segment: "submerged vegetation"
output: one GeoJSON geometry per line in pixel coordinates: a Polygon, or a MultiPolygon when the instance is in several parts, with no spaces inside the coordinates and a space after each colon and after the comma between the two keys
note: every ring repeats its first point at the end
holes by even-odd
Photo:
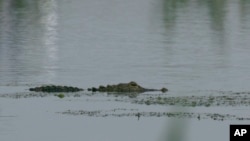
{"type": "MultiPolygon", "coordinates": [[[[241,106],[248,107],[250,106],[250,92],[220,92],[216,94],[205,95],[201,96],[178,96],[168,95],[161,93],[146,93],[139,95],[139,93],[133,92],[109,92],[105,95],[100,91],[92,92],[81,92],[83,91],[75,92],[63,92],[51,93],[51,89],[49,92],[40,92],[42,91],[34,92],[29,92],[10,94],[1,94],[0,97],[4,98],[14,98],[19,99],[19,98],[42,97],[55,96],[59,98],[72,97],[87,97],[86,100],[87,102],[91,96],[98,95],[103,97],[105,101],[128,102],[128,103],[145,105],[152,106],[156,105],[167,106],[188,107],[192,108],[201,107],[207,108],[218,107],[226,107],[230,106],[233,107],[237,107],[241,106]],[[112,93],[112,95],[108,94],[112,93]]],[[[69,110],[62,112],[58,112],[62,114],[90,116],[99,117],[113,116],[117,117],[134,116],[138,118],[143,117],[163,117],[186,118],[195,118],[199,120],[204,119],[221,120],[250,120],[250,117],[242,117],[234,115],[227,114],[213,113],[174,112],[168,112],[146,111],[140,111],[137,109],[118,109],[114,109],[109,111],[101,110],[92,111],[82,110],[75,111],[73,110],[69,110]]],[[[38,87],[37,89],[43,89],[38,87]]]]}
{"type": "Polygon", "coordinates": [[[77,115],[95,117],[106,117],[110,116],[115,117],[137,117],[139,121],[140,116],[141,117],[160,117],[179,118],[195,118],[199,120],[205,119],[218,120],[216,121],[231,120],[250,120],[250,117],[244,117],[228,114],[208,113],[203,113],[183,112],[137,112],[140,110],[136,109],[115,109],[111,110],[101,110],[93,111],[79,110],[77,111],[69,110],[62,112],[57,112],[61,114],[72,115],[77,115]]]}
{"type": "Polygon", "coordinates": [[[140,104],[153,105],[151,104],[166,105],[179,106],[192,107],[203,106],[207,107],[214,106],[250,106],[250,96],[244,95],[224,95],[222,96],[189,96],[169,97],[147,97],[140,99],[133,100],[133,103],[140,104]]]}
{"type": "MultiPolygon", "coordinates": [[[[250,106],[250,92],[222,92],[224,93],[220,95],[216,95],[190,96],[174,96],[162,94],[152,94],[148,93],[140,95],[138,94],[140,93],[132,92],[123,92],[125,93],[117,92],[107,92],[108,95],[116,97],[116,101],[125,102],[129,102],[135,104],[156,105],[176,106],[189,107],[201,107],[222,106],[250,106]],[[128,98],[123,98],[126,97],[128,98]]],[[[68,97],[74,97],[91,96],[99,94],[103,94],[100,92],[95,92],[97,93],[89,92],[75,92],[72,90],[74,92],[67,91],[67,93],[63,93],[59,92],[51,93],[51,91],[47,92],[42,92],[40,91],[36,92],[8,94],[1,94],[0,97],[19,98],[41,97],[45,97],[53,95],[61,98],[68,97]]],[[[41,89],[43,88],[37,87],[37,89],[41,89]]]]}

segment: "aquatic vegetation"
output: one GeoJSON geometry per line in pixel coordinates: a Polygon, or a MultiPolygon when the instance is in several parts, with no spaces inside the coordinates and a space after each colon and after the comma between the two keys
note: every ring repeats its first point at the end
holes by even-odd
{"type": "Polygon", "coordinates": [[[153,111],[149,112],[145,112],[141,111],[141,112],[137,109],[120,109],[120,111],[121,112],[117,112],[119,109],[115,109],[111,110],[101,110],[91,111],[83,110],[79,110],[73,111],[75,110],[69,110],[62,112],[58,112],[56,113],[68,115],[73,115],[77,116],[79,115],[83,116],[98,117],[134,117],[140,119],[138,118],[147,117],[159,117],[178,118],[191,118],[201,120],[207,119],[219,121],[228,120],[250,120],[250,117],[241,117],[234,115],[229,114],[209,113],[203,113],[183,112],[157,112],[153,111]]]}
{"type": "Polygon", "coordinates": [[[64,98],[66,96],[62,93],[58,94],[56,94],[54,95],[60,98],[64,98]]]}
{"type": "Polygon", "coordinates": [[[145,101],[146,106],[147,105],[150,105],[151,104],[149,100],[145,101]]]}
{"type": "Polygon", "coordinates": [[[224,95],[222,96],[184,96],[172,97],[168,96],[160,97],[148,97],[140,99],[136,99],[131,102],[133,103],[140,104],[153,105],[151,104],[166,105],[173,105],[178,106],[193,107],[202,106],[206,107],[215,106],[250,106],[250,96],[232,95],[224,95]]]}
{"type": "MultiPolygon", "coordinates": [[[[224,106],[237,107],[246,106],[250,106],[250,97],[249,93],[244,92],[240,93],[232,93],[234,92],[213,95],[193,96],[175,96],[167,95],[160,93],[147,93],[141,94],[134,92],[126,92],[122,93],[116,92],[108,92],[104,95],[103,93],[83,92],[69,93],[62,92],[57,93],[45,92],[22,92],[24,93],[4,94],[0,95],[1,98],[13,98],[18,99],[22,98],[43,97],[56,96],[60,98],[69,97],[80,97],[102,96],[106,102],[112,101],[123,102],[135,104],[143,104],[150,106],[150,107],[159,105],[164,106],[190,107],[194,108],[199,107],[203,107],[209,109],[220,106],[220,107],[224,106]]],[[[145,117],[158,117],[181,118],[192,118],[200,120],[204,119],[208,119],[220,121],[227,120],[250,120],[250,117],[242,117],[234,115],[217,113],[203,113],[181,112],[177,112],[153,111],[141,111],[137,109],[133,109],[117,108],[118,109],[106,110],[95,110],[97,111],[80,110],[76,111],[72,110],[68,110],[64,112],[58,112],[62,114],[73,115],[79,115],[97,117],[106,117],[110,116],[119,117],[133,116],[138,119],[145,117]]],[[[88,101],[88,98],[84,98],[84,99],[88,101]]]]}

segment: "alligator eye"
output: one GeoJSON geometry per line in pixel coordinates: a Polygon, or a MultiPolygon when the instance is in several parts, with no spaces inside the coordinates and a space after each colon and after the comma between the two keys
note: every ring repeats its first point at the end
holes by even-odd
{"type": "Polygon", "coordinates": [[[132,80],[129,84],[132,86],[137,86],[137,83],[133,81],[132,80]]]}
{"type": "Polygon", "coordinates": [[[161,90],[163,93],[167,91],[168,91],[168,89],[163,87],[161,90]]]}

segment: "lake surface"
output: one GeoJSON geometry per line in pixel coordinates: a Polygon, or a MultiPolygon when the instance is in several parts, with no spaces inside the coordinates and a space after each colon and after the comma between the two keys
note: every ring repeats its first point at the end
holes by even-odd
{"type": "Polygon", "coordinates": [[[249,63],[250,41],[250,1],[220,0],[85,0],[41,0],[37,1],[31,0],[0,0],[0,133],[1,141],[31,140],[42,141],[52,141],[56,140],[65,141],[72,140],[76,141],[84,140],[97,141],[101,140],[116,141],[141,140],[145,141],[160,140],[192,141],[199,140],[229,140],[229,124],[249,124],[249,120],[242,120],[232,119],[220,121],[211,119],[184,118],[174,118],[162,116],[143,116],[138,120],[136,116],[126,116],[122,117],[112,116],[112,110],[119,111],[113,113],[168,112],[210,113],[231,114],[246,118],[250,117],[248,104],[244,105],[201,106],[192,107],[188,106],[174,106],[154,104],[139,104],[134,101],[161,96],[165,97],[200,96],[231,96],[237,94],[249,98],[250,67],[249,63]],[[43,97],[39,96],[29,96],[28,88],[48,84],[77,86],[85,89],[89,87],[133,81],[132,80],[147,88],[159,88],[166,87],[170,90],[165,94],[151,93],[135,98],[123,97],[104,94],[91,94],[85,91],[79,93],[79,97],[70,96],[60,99],[52,94],[43,97]],[[101,116],[61,114],[68,110],[79,110],[93,111],[97,110],[108,111],[106,118],[101,116]]]}

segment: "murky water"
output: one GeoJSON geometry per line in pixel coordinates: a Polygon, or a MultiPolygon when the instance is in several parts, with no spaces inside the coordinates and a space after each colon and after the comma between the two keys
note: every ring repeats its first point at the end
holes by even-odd
{"type": "Polygon", "coordinates": [[[142,140],[146,141],[159,140],[183,140],[187,141],[200,140],[229,140],[228,130],[230,124],[249,123],[249,120],[237,120],[237,118],[227,118],[222,121],[214,120],[206,117],[209,113],[228,114],[240,117],[249,118],[249,104],[240,104],[244,98],[249,99],[250,67],[249,63],[250,25],[250,1],[220,0],[116,0],[42,0],[38,1],[28,0],[0,0],[0,136],[2,141],[31,140],[43,141],[48,140],[59,140],[63,141],[74,140],[118,140],[122,141],[133,140],[142,140]],[[155,93],[144,94],[135,98],[124,97],[102,94],[80,93],[74,96],[70,96],[60,99],[52,94],[48,95],[39,95],[28,92],[28,88],[45,84],[71,85],[83,88],[131,81],[132,79],[147,88],[157,88],[166,87],[170,90],[162,97],[172,97],[183,96],[196,99],[205,96],[223,97],[227,100],[233,100],[234,105],[193,106],[185,105],[175,107],[175,104],[167,104],[162,101],[156,101],[161,94],[155,93]],[[164,116],[141,116],[138,121],[137,113],[148,115],[153,112],[164,113],[180,112],[191,113],[198,118],[183,116],[179,118],[164,116]],[[68,111],[105,111],[98,116],[62,114],[68,111]],[[128,116],[116,117],[111,114],[123,115],[128,113],[128,116]],[[235,100],[231,99],[236,94],[240,98],[235,100]],[[150,100],[152,99],[151,104],[147,104],[146,100],[150,100]]]}

